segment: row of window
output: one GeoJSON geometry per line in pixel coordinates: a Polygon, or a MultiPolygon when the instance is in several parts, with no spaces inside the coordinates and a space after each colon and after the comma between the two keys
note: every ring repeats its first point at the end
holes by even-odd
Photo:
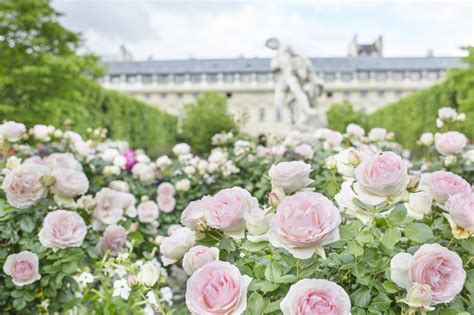
{"type": "MultiPolygon", "coordinates": [[[[422,71],[393,71],[389,72],[385,71],[377,71],[373,72],[365,71],[359,71],[355,73],[349,72],[324,72],[321,76],[327,82],[332,82],[338,80],[345,82],[350,82],[357,78],[360,81],[368,81],[372,80],[379,81],[387,81],[385,80],[400,81],[406,80],[419,81],[425,77],[429,80],[437,80],[441,78],[443,72],[437,71],[427,71],[425,76],[422,71]]],[[[118,83],[125,82],[131,84],[139,82],[139,80],[144,84],[151,84],[155,82],[159,84],[166,84],[172,82],[176,84],[182,84],[187,80],[194,84],[206,82],[211,84],[219,82],[219,74],[212,73],[210,74],[192,74],[188,75],[184,74],[176,74],[172,76],[165,74],[152,75],[150,74],[138,76],[139,75],[111,75],[109,79],[111,83],[118,83]]],[[[221,80],[226,83],[240,82],[243,83],[250,83],[253,79],[251,73],[224,73],[221,80]]],[[[264,83],[276,79],[277,76],[272,73],[266,73],[262,72],[253,74],[257,82],[264,83]]]]}
{"type": "MultiPolygon", "coordinates": [[[[259,118],[258,116],[259,122],[264,122],[266,119],[266,108],[262,107],[260,108],[259,109],[259,118]]],[[[275,119],[277,122],[281,122],[283,119],[283,113],[281,109],[277,109],[275,112],[275,119]]]]}

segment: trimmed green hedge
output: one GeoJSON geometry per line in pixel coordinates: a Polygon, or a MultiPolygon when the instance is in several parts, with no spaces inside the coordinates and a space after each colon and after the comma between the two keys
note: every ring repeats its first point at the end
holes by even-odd
{"type": "Polygon", "coordinates": [[[122,93],[105,89],[95,84],[81,92],[81,96],[74,102],[65,102],[53,99],[21,107],[4,104],[0,104],[0,119],[14,120],[22,122],[30,126],[40,123],[53,125],[61,127],[69,123],[73,130],[83,133],[90,127],[107,127],[111,138],[127,140],[131,146],[152,149],[170,148],[176,141],[176,117],[156,108],[150,106],[132,97],[122,93]]]}
{"type": "Polygon", "coordinates": [[[365,128],[368,126],[367,118],[366,114],[359,111],[355,110],[350,102],[344,101],[343,103],[333,104],[330,109],[327,113],[327,119],[329,128],[335,130],[342,132],[345,132],[346,126],[351,123],[355,123],[365,128]]]}

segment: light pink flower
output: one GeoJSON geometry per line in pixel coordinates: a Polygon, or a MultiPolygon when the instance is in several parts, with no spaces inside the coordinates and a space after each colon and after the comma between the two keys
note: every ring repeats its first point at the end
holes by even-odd
{"type": "Polygon", "coordinates": [[[322,246],[335,242],[339,239],[339,231],[338,227],[341,222],[340,212],[329,199],[319,193],[311,192],[299,192],[291,196],[286,197],[278,206],[276,212],[271,221],[268,236],[270,241],[273,246],[287,249],[294,257],[301,259],[307,259],[313,256],[316,251],[323,256],[323,251],[322,246]]]}
{"type": "Polygon", "coordinates": [[[64,168],[71,169],[79,171],[83,170],[81,163],[77,160],[75,158],[71,153],[53,153],[44,159],[45,162],[48,167],[52,170],[59,168],[64,168]]]}
{"type": "Polygon", "coordinates": [[[172,264],[181,259],[188,250],[194,245],[196,240],[195,233],[189,229],[185,227],[181,227],[174,230],[170,236],[163,239],[160,245],[161,260],[165,266],[172,264]]]}
{"type": "Polygon", "coordinates": [[[52,176],[55,180],[52,188],[53,192],[61,196],[68,197],[74,197],[85,194],[89,187],[89,182],[87,176],[81,171],[76,170],[72,169],[62,168],[57,168],[52,171],[52,176]]]}
{"type": "Polygon", "coordinates": [[[22,286],[30,284],[40,279],[41,277],[39,270],[39,259],[37,255],[29,251],[23,251],[16,254],[12,254],[8,256],[4,264],[3,269],[4,273],[12,277],[12,282],[17,286],[22,286]]]}
{"type": "Polygon", "coordinates": [[[168,182],[164,182],[160,184],[157,189],[157,194],[159,195],[174,196],[176,192],[174,185],[168,182]]]}
{"type": "Polygon", "coordinates": [[[117,256],[118,254],[125,244],[127,239],[127,232],[124,227],[117,225],[109,225],[105,230],[102,237],[99,242],[97,247],[102,256],[107,252],[111,256],[117,256]]]}
{"type": "Polygon", "coordinates": [[[328,145],[333,148],[341,147],[340,146],[343,140],[343,136],[340,132],[328,129],[324,132],[324,134],[325,140],[328,145]]]}
{"type": "Polygon", "coordinates": [[[419,188],[430,193],[435,201],[441,204],[444,204],[450,196],[461,193],[467,193],[471,191],[471,187],[469,183],[461,177],[457,175],[450,172],[444,171],[437,171],[430,174],[422,174],[420,181],[419,188]]]}
{"type": "Polygon", "coordinates": [[[48,189],[41,181],[42,177],[49,174],[49,169],[39,164],[27,163],[18,166],[8,173],[3,181],[2,188],[5,192],[8,203],[14,207],[24,209],[34,205],[47,195],[48,189]]]}
{"type": "Polygon", "coordinates": [[[192,275],[196,270],[202,267],[206,264],[212,261],[219,260],[219,249],[214,247],[209,247],[198,245],[193,247],[184,255],[183,260],[182,266],[188,275],[192,275]]]}
{"type": "Polygon", "coordinates": [[[350,123],[346,128],[346,133],[352,138],[358,139],[359,138],[365,135],[365,130],[360,126],[356,124],[352,123],[350,123]]]}
{"type": "Polygon", "coordinates": [[[431,289],[432,299],[432,305],[451,302],[462,290],[466,277],[461,258],[454,252],[437,244],[425,244],[420,247],[413,256],[407,253],[399,253],[392,258],[391,265],[391,277],[394,282],[408,291],[413,284],[429,285],[431,289]]]}
{"type": "Polygon", "coordinates": [[[8,141],[11,142],[18,142],[21,138],[26,132],[26,128],[24,124],[15,122],[13,121],[8,121],[0,125],[0,135],[8,141]]]}
{"type": "Polygon", "coordinates": [[[435,146],[438,152],[443,155],[455,155],[461,153],[467,144],[467,140],[466,136],[462,133],[455,131],[451,131],[436,135],[435,140],[435,146]]]}
{"type": "Polygon", "coordinates": [[[252,197],[250,193],[244,189],[237,187],[220,190],[217,194],[210,198],[206,204],[205,218],[209,226],[224,232],[227,235],[239,239],[244,237],[245,225],[245,220],[244,215],[251,210],[258,207],[258,202],[256,198],[252,197]]]}
{"type": "Polygon", "coordinates": [[[320,279],[302,279],[291,286],[287,294],[281,302],[279,307],[284,315],[304,315],[308,314],[335,315],[351,315],[351,304],[349,296],[343,288],[334,282],[320,279]]]}
{"type": "Polygon", "coordinates": [[[165,213],[169,213],[173,211],[175,207],[176,203],[176,201],[174,197],[173,196],[163,195],[159,195],[157,198],[157,203],[160,210],[165,213]]]}
{"type": "Polygon", "coordinates": [[[140,203],[137,208],[138,216],[139,221],[145,223],[150,223],[158,219],[159,215],[159,211],[158,206],[154,201],[149,200],[144,202],[140,203]]]}
{"type": "Polygon", "coordinates": [[[383,153],[371,156],[364,156],[362,163],[358,165],[355,171],[355,176],[360,187],[367,192],[379,196],[386,196],[395,195],[406,189],[409,181],[409,177],[407,171],[407,166],[400,156],[392,152],[383,152],[383,153]]]}
{"type": "Polygon", "coordinates": [[[272,166],[269,171],[269,175],[272,181],[272,187],[282,187],[286,194],[290,194],[303,188],[312,183],[312,181],[309,177],[311,170],[311,165],[307,164],[302,161],[293,161],[289,162],[281,162],[277,164],[272,166]]]}
{"type": "Polygon", "coordinates": [[[191,201],[188,205],[183,211],[181,215],[181,223],[185,226],[191,229],[195,230],[198,226],[197,227],[198,222],[204,220],[204,214],[207,207],[207,201],[208,203],[211,197],[208,196],[204,196],[199,200],[191,201]]]}
{"type": "Polygon", "coordinates": [[[135,203],[135,197],[131,194],[117,191],[107,188],[103,188],[95,195],[96,207],[93,214],[94,218],[93,226],[97,229],[105,225],[115,224],[123,218],[124,213],[129,213],[129,216],[133,217],[132,213],[137,211],[134,207],[135,203]]]}
{"type": "Polygon", "coordinates": [[[246,275],[242,275],[236,267],[227,262],[215,261],[207,264],[203,267],[194,272],[187,282],[186,297],[186,304],[191,314],[196,315],[228,314],[239,315],[243,313],[247,307],[247,290],[252,279],[246,275]]]}
{"type": "Polygon", "coordinates": [[[75,212],[63,210],[57,210],[47,214],[43,221],[43,225],[41,230],[39,233],[39,239],[42,245],[45,247],[57,249],[62,249],[70,247],[80,247],[82,244],[87,233],[87,227],[82,217],[75,212]]]}
{"type": "Polygon", "coordinates": [[[297,146],[296,146],[294,150],[295,153],[299,156],[305,159],[312,159],[314,155],[314,152],[312,148],[309,144],[301,144],[297,146]]]}
{"type": "Polygon", "coordinates": [[[446,203],[446,208],[448,211],[451,218],[455,224],[470,232],[470,233],[474,233],[474,193],[463,192],[450,197],[446,203]]]}

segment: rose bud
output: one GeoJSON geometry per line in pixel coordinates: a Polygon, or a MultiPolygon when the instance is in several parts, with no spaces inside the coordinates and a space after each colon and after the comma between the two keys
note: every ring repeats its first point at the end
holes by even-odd
{"type": "Polygon", "coordinates": [[[276,209],[280,203],[286,196],[282,188],[278,187],[275,187],[269,194],[269,202],[272,207],[272,208],[276,209]]]}

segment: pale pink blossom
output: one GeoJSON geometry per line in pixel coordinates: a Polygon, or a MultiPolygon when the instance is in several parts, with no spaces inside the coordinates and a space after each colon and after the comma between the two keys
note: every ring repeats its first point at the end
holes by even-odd
{"type": "Polygon", "coordinates": [[[42,228],[39,233],[39,239],[41,244],[45,247],[56,249],[62,249],[70,247],[80,247],[82,244],[87,233],[87,227],[82,217],[78,214],[76,212],[63,210],[56,210],[47,214],[43,221],[42,228]]]}
{"type": "Polygon", "coordinates": [[[12,254],[8,256],[4,264],[3,269],[4,273],[12,277],[12,282],[17,286],[21,286],[28,285],[40,279],[41,277],[39,270],[39,259],[37,255],[29,251],[23,251],[16,254],[12,254]]]}

